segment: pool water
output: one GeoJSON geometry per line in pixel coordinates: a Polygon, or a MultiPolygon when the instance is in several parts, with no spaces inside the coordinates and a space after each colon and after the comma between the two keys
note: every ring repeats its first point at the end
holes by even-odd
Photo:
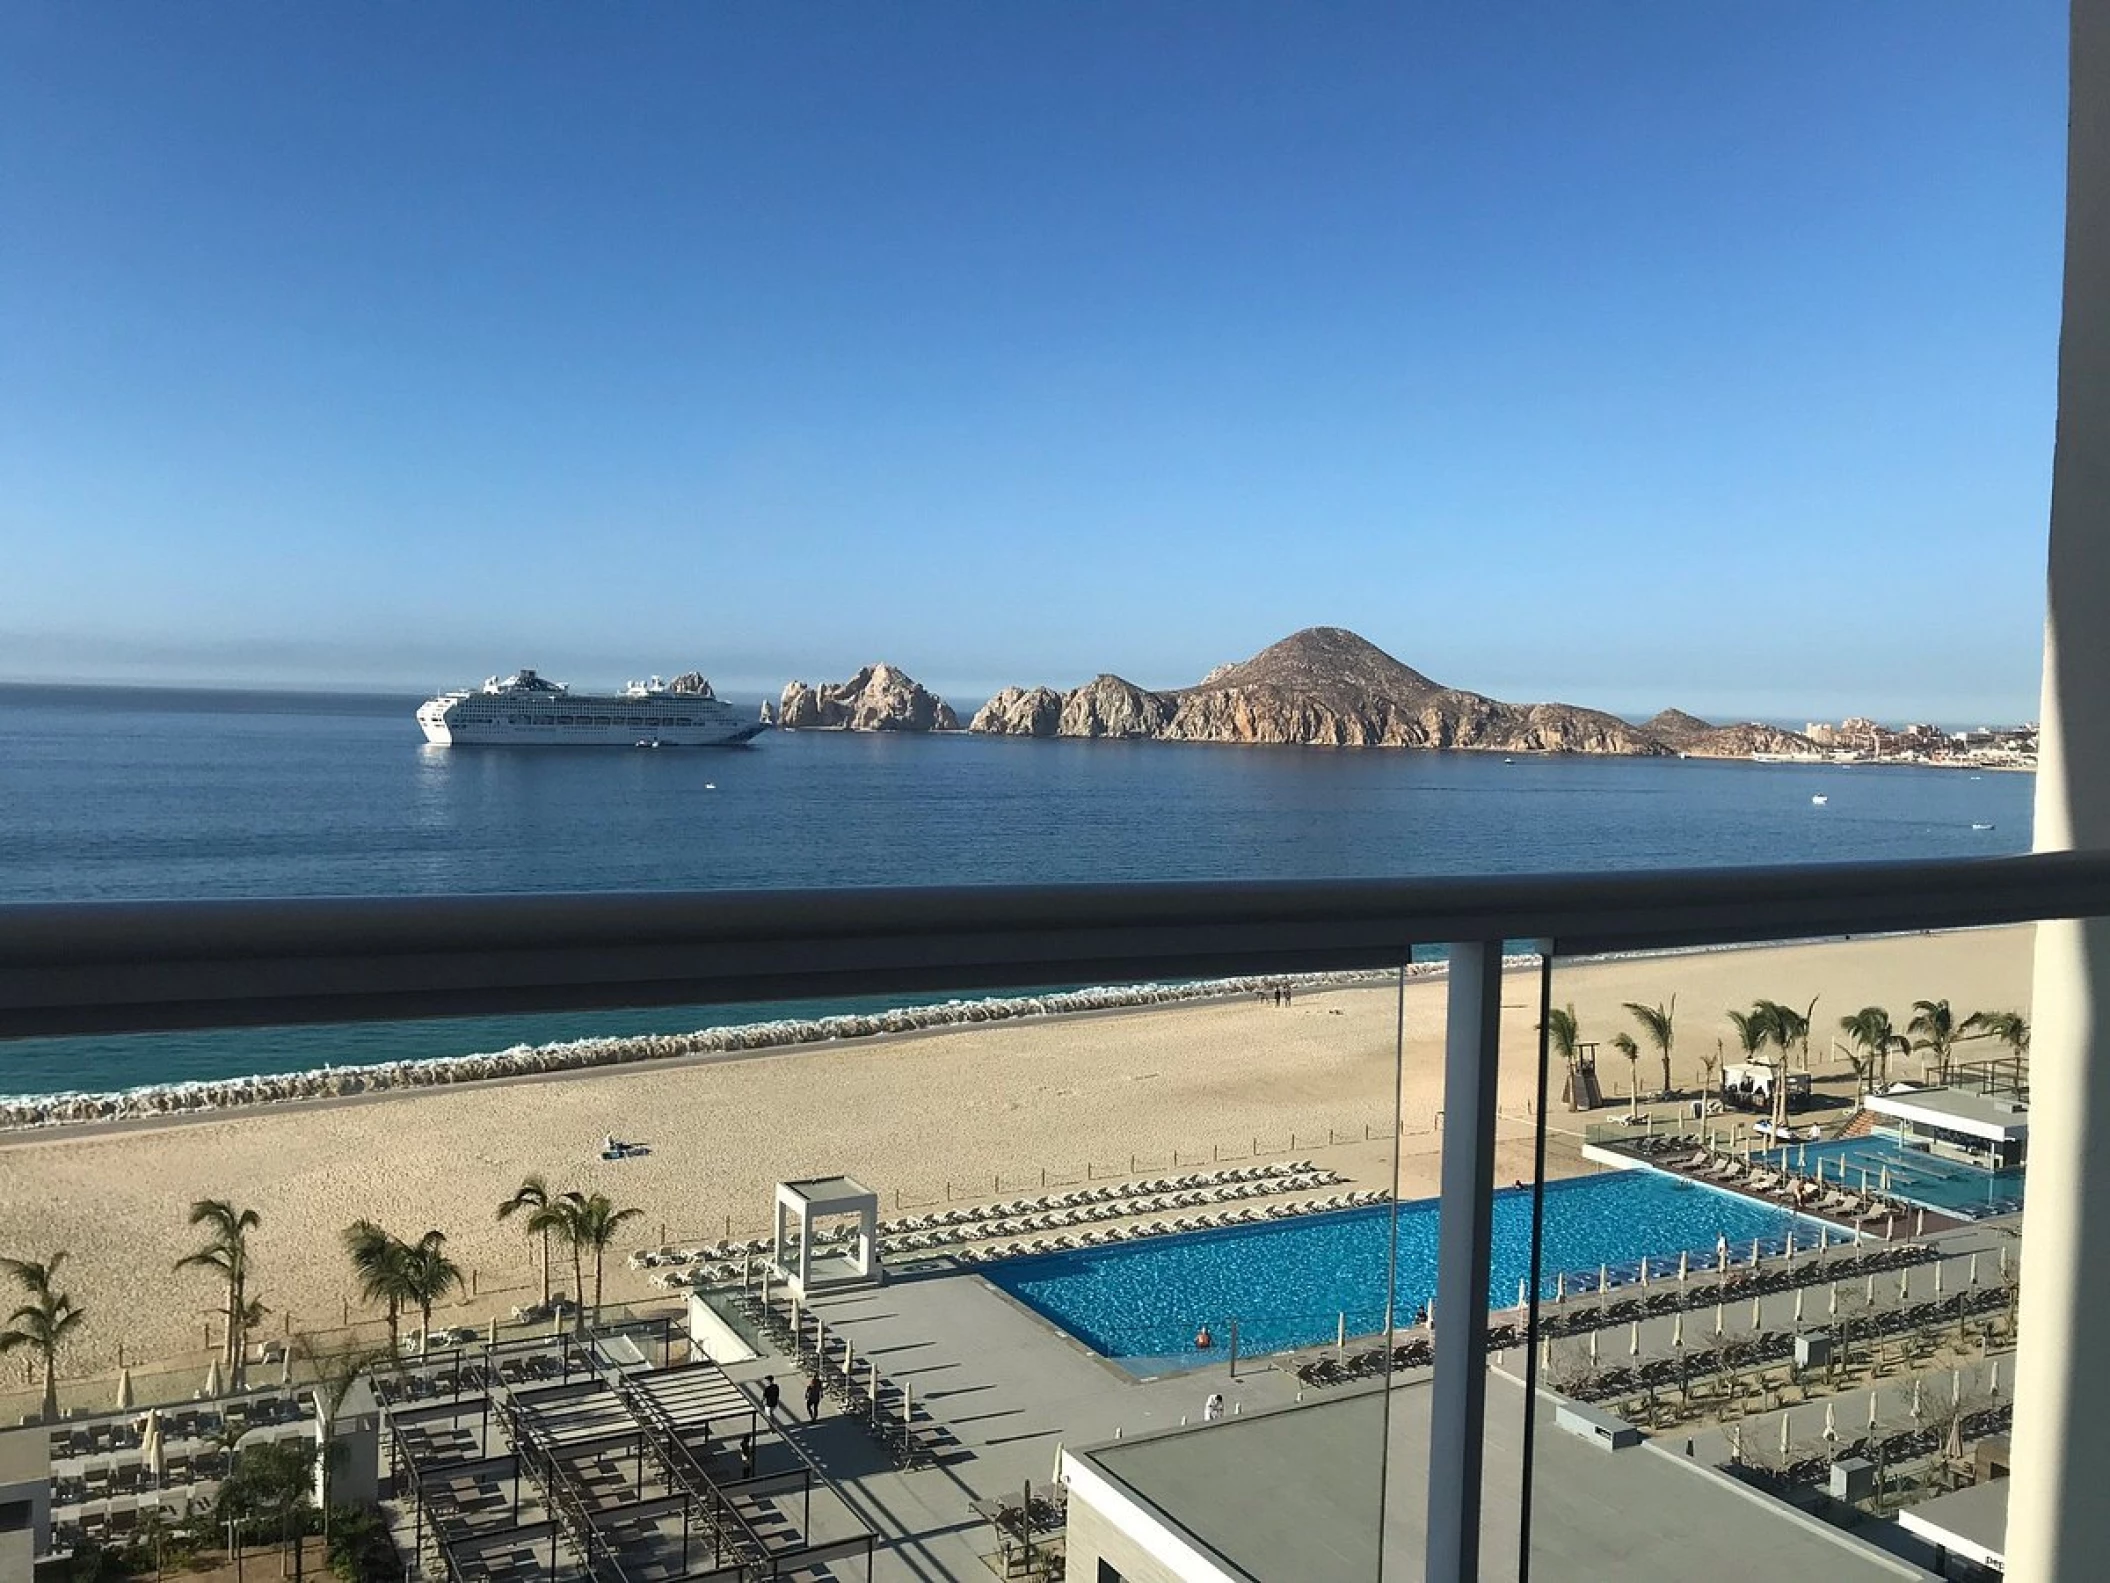
{"type": "MultiPolygon", "coordinates": [[[[984,1266],[986,1278],[1101,1353],[1138,1374],[1196,1366],[1211,1357],[1191,1344],[1205,1322],[1221,1349],[1236,1319],[1241,1352],[1258,1354],[1333,1341],[1342,1314],[1352,1335],[1383,1329],[1388,1258],[1387,1215],[1398,1216],[1397,1313],[1404,1324],[1434,1295],[1438,1201],[1426,1200],[1164,1237],[984,1266]]],[[[1635,1279],[1643,1256],[1659,1276],[1684,1251],[1698,1265],[1713,1265],[1719,1238],[1726,1238],[1741,1263],[1754,1240],[1777,1252],[1793,1227],[1799,1246],[1814,1248],[1827,1228],[1782,1209],[1649,1170],[1630,1170],[1547,1184],[1541,1296],[1553,1296],[1557,1272],[1566,1272],[1569,1291],[1595,1286],[1601,1265],[1611,1267],[1614,1283],[1635,1279]]],[[[1531,1196],[1528,1190],[1510,1189],[1495,1195],[1489,1306],[1512,1306],[1529,1271],[1531,1196]]]]}
{"type": "Polygon", "coordinates": [[[1821,1173],[1827,1182],[1841,1183],[1854,1190],[1883,1191],[1883,1171],[1889,1170],[1888,1195],[1967,1220],[2022,1210],[2025,1170],[1993,1172],[1906,1148],[1886,1136],[1872,1135],[1770,1151],[1763,1157],[1806,1176],[1821,1173]]]}

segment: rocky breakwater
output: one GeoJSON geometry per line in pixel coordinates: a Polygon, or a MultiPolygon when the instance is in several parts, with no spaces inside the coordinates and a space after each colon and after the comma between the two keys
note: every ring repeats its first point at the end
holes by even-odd
{"type": "Polygon", "coordinates": [[[1823,756],[1823,749],[1811,739],[1799,733],[1758,722],[1745,722],[1718,726],[1674,708],[1662,712],[1645,723],[1644,728],[1663,740],[1672,750],[1690,757],[1746,758],[1755,754],[1823,756]]]}
{"type": "Polygon", "coordinates": [[[784,687],[776,713],[780,729],[833,729],[916,732],[960,730],[960,723],[952,707],[895,666],[881,663],[867,666],[844,682],[813,685],[796,680],[784,687]]]}
{"type": "MultiPolygon", "coordinates": [[[[444,1058],[338,1067],[287,1074],[155,1085],[114,1092],[75,1092],[0,1098],[0,1130],[183,1117],[284,1102],[374,1095],[632,1063],[785,1048],[904,1032],[1263,993],[1282,983],[1314,988],[1390,982],[1392,972],[1377,971],[1100,987],[1029,996],[963,1000],[863,1014],[784,1019],[681,1033],[601,1037],[444,1058]]],[[[1443,965],[1422,963],[1406,970],[1415,977],[1440,974],[1443,965]]]]}
{"type": "Polygon", "coordinates": [[[1488,751],[1660,755],[1677,751],[1654,732],[1604,712],[1556,703],[1518,706],[1434,682],[1350,631],[1322,627],[1303,630],[1243,662],[1219,667],[1192,687],[1155,692],[1108,674],[1063,695],[1044,687],[1004,689],[977,714],[968,729],[991,734],[1262,744],[1479,749],[1488,751]]]}

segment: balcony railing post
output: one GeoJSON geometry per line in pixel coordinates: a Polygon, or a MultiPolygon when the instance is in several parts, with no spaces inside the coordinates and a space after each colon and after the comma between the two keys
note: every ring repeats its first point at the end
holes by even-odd
{"type": "Polygon", "coordinates": [[[1477,1583],[1479,1560],[1488,1297],[1502,964],[1500,940],[1450,944],[1435,1322],[1436,1352],[1432,1390],[1425,1575],[1429,1583],[1477,1583]]]}

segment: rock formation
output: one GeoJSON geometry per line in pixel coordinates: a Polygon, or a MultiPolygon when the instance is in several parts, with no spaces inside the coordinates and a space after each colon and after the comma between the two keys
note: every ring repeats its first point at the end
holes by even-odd
{"type": "Polygon", "coordinates": [[[1046,687],[1004,689],[977,713],[968,729],[982,733],[1034,736],[1125,737],[1198,742],[1405,747],[1658,756],[1682,751],[1723,755],[1806,750],[1809,743],[1772,727],[1719,728],[1672,710],[1641,727],[1605,712],[1556,703],[1515,705],[1442,685],[1405,665],[1352,632],[1324,627],[1303,630],[1242,662],[1216,667],[1196,686],[1156,693],[1109,674],[1060,696],[1046,687]]]}
{"type": "Polygon", "coordinates": [[[765,698],[760,705],[759,719],[762,723],[772,725],[776,723],[776,710],[774,705],[765,698]]]}
{"type": "Polygon", "coordinates": [[[1040,737],[1051,737],[1058,734],[1064,705],[1063,696],[1044,686],[1025,689],[1013,686],[1002,689],[975,714],[968,728],[972,732],[1040,737]]]}
{"type": "Polygon", "coordinates": [[[778,707],[778,723],[782,729],[834,728],[861,731],[950,731],[960,729],[959,720],[949,705],[894,666],[882,663],[865,667],[847,681],[816,686],[795,680],[784,688],[778,707]]]}

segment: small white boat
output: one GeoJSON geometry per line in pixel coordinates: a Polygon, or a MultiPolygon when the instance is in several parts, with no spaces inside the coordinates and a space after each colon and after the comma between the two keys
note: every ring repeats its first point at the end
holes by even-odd
{"type": "Polygon", "coordinates": [[[1995,828],[1995,824],[1988,822],[1974,822],[1971,827],[1975,831],[1988,831],[1995,828]]]}
{"type": "Polygon", "coordinates": [[[1813,794],[1811,798],[1812,804],[1816,806],[1824,806],[1828,804],[1828,796],[1824,794],[1813,794]]]}

